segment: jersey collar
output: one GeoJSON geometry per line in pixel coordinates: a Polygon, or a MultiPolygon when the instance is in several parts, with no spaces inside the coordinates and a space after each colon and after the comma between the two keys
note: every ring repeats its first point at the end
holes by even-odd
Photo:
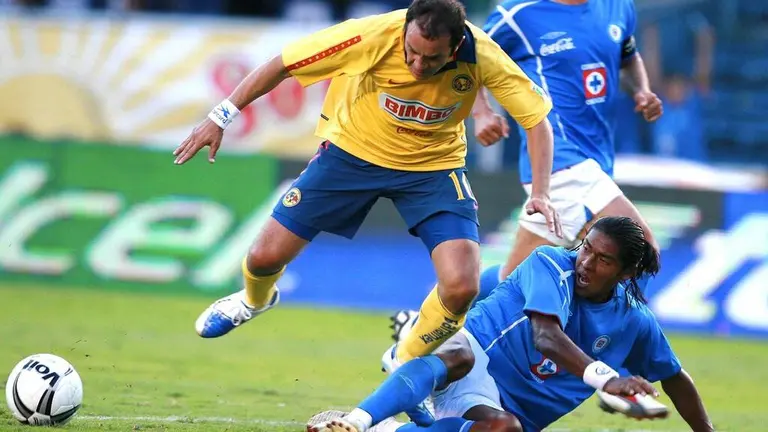
{"type": "Polygon", "coordinates": [[[458,66],[458,62],[462,62],[466,63],[475,64],[476,60],[475,39],[470,28],[465,25],[464,34],[464,39],[460,44],[454,56],[452,61],[448,63],[436,73],[438,74],[450,70],[456,69],[458,66]]]}

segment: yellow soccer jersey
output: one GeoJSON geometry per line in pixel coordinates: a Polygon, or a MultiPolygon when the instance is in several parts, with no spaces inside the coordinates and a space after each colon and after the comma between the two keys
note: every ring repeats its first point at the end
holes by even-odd
{"type": "Polygon", "coordinates": [[[389,13],[345,21],[294,42],[283,49],[282,58],[287,69],[304,87],[325,79],[332,79],[316,131],[317,135],[334,143],[354,156],[383,167],[409,171],[429,171],[458,168],[465,165],[466,143],[464,120],[470,115],[478,90],[482,87],[488,88],[497,100],[523,128],[530,128],[543,120],[551,109],[551,102],[491,38],[480,29],[470,24],[465,28],[465,38],[452,61],[434,76],[424,80],[417,80],[411,74],[405,62],[404,39],[405,9],[389,13]]]}

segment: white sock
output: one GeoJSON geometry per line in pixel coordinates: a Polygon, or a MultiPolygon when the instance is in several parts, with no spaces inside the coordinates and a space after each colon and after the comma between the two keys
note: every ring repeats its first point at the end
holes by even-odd
{"type": "Polygon", "coordinates": [[[372,418],[370,414],[359,408],[355,408],[345,418],[348,422],[353,423],[357,426],[361,426],[363,429],[357,432],[364,432],[372,427],[372,418]]]}

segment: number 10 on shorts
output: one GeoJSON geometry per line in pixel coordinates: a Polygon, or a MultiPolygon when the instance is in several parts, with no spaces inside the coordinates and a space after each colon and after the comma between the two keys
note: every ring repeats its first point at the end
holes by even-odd
{"type": "Polygon", "coordinates": [[[456,171],[451,171],[449,176],[453,183],[456,190],[457,196],[457,200],[464,200],[468,197],[473,201],[477,201],[473,193],[468,180],[464,172],[459,173],[458,175],[456,171]],[[459,174],[462,177],[459,180],[459,174]]]}

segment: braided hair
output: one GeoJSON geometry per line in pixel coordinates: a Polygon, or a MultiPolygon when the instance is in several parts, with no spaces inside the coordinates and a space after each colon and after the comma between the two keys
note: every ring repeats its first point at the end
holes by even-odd
{"type": "Polygon", "coordinates": [[[646,240],[642,227],[630,217],[617,217],[611,216],[601,218],[594,223],[590,230],[595,229],[611,238],[619,248],[619,254],[618,258],[622,266],[622,271],[633,270],[627,285],[627,293],[634,298],[642,303],[647,302],[637,282],[637,278],[656,275],[660,268],[660,262],[659,255],[651,243],[646,240]]]}

